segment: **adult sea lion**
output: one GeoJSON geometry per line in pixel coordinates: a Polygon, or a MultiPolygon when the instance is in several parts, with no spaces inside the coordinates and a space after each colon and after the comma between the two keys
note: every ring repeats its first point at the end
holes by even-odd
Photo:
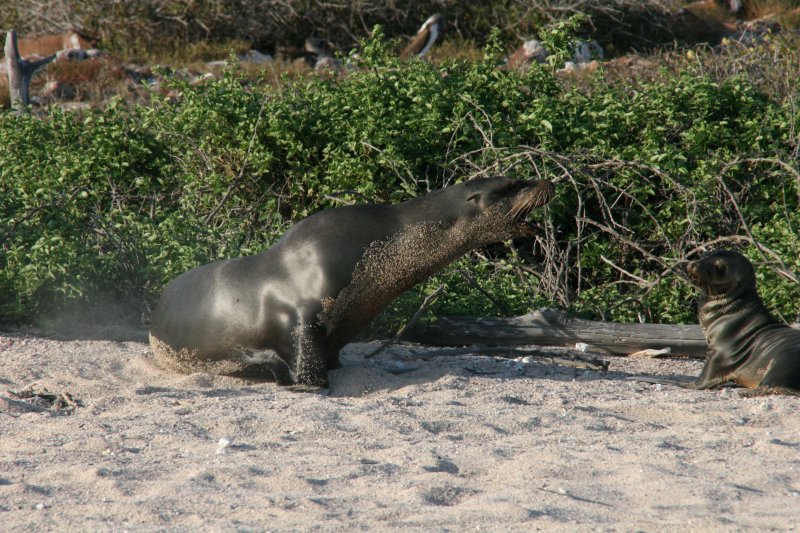
{"type": "Polygon", "coordinates": [[[789,327],[775,320],[770,314],[757,293],[755,273],[751,262],[738,252],[720,249],[688,265],[687,272],[692,283],[704,292],[704,299],[698,313],[700,325],[710,346],[700,376],[687,388],[706,389],[731,381],[748,388],[761,387],[776,387],[800,390],[800,331],[789,327]]]}
{"type": "Polygon", "coordinates": [[[327,387],[327,369],[338,367],[338,351],[397,296],[472,249],[500,241],[533,234],[532,225],[524,219],[533,208],[546,204],[555,195],[555,187],[550,181],[527,181],[496,177],[469,180],[395,205],[358,205],[323,210],[297,223],[270,248],[257,255],[220,261],[195,268],[175,278],[165,288],[151,319],[150,342],[156,356],[184,370],[202,369],[218,373],[271,374],[280,385],[298,384],[314,387],[327,387]]]}

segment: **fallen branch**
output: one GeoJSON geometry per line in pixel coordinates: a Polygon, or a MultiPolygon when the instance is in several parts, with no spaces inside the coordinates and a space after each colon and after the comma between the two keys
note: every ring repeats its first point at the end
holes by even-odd
{"type": "Polygon", "coordinates": [[[544,359],[556,364],[576,368],[604,371],[608,370],[609,362],[590,355],[584,354],[576,350],[557,348],[542,347],[533,349],[519,349],[503,347],[472,346],[474,347],[441,349],[413,355],[402,359],[420,360],[429,361],[436,357],[465,355],[469,354],[499,356],[497,357],[516,358],[530,356],[544,359]]]}
{"type": "Polygon", "coordinates": [[[542,309],[528,315],[506,318],[456,317],[441,317],[434,321],[425,332],[411,332],[404,340],[438,346],[458,346],[481,345],[485,346],[514,345],[573,346],[580,342],[612,354],[625,355],[644,350],[670,348],[672,354],[701,358],[705,357],[707,343],[700,327],[696,325],[628,324],[592,321],[572,318],[557,310],[542,309]]]}
{"type": "Polygon", "coordinates": [[[7,393],[12,400],[24,402],[32,406],[32,410],[39,411],[48,410],[65,414],[72,414],[77,408],[81,406],[80,401],[73,397],[70,392],[56,393],[50,392],[46,387],[42,387],[36,384],[31,384],[24,388],[19,390],[8,390],[7,393]]]}

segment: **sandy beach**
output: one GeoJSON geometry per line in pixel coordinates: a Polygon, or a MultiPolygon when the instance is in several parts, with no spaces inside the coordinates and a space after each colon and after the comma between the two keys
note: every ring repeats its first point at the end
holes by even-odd
{"type": "Polygon", "coordinates": [[[609,372],[571,368],[534,357],[532,362],[475,354],[418,359],[428,349],[394,346],[372,359],[364,358],[377,344],[350,344],[343,353],[343,368],[330,373],[330,389],[321,393],[298,393],[268,383],[204,374],[179,375],[155,366],[143,330],[130,332],[129,340],[60,340],[16,332],[0,333],[0,529],[4,531],[557,531],[796,530],[800,519],[800,398],[788,396],[744,397],[734,388],[702,392],[629,380],[635,375],[690,380],[700,372],[702,361],[683,359],[634,359],[609,356],[609,372]],[[21,399],[10,392],[31,387],[76,399],[56,411],[43,399],[21,399]]]}

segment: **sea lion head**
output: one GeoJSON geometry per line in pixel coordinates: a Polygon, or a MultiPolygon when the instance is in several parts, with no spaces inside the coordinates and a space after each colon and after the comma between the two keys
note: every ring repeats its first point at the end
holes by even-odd
{"type": "Polygon", "coordinates": [[[729,250],[718,250],[709,253],[700,259],[689,264],[686,269],[690,281],[705,293],[707,297],[711,299],[734,296],[748,290],[755,290],[756,283],[754,268],[748,259],[738,252],[729,250]]]}
{"type": "Polygon", "coordinates": [[[534,224],[525,219],[533,209],[547,204],[555,195],[555,187],[552,182],[545,180],[521,180],[504,177],[491,177],[474,179],[462,184],[465,188],[465,197],[464,214],[469,217],[476,217],[480,215],[489,215],[495,224],[501,224],[514,237],[533,235],[534,224]]]}

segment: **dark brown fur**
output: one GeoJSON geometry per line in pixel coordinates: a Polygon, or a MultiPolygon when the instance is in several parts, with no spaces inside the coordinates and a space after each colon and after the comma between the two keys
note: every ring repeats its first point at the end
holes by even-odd
{"type": "Polygon", "coordinates": [[[690,388],[707,389],[732,381],[744,387],[777,387],[800,390],[800,330],[793,329],[775,320],[764,305],[757,292],[755,274],[752,264],[742,255],[734,251],[718,250],[687,266],[688,277],[703,293],[703,301],[698,314],[700,323],[709,345],[706,361],[700,375],[690,388]]]}

